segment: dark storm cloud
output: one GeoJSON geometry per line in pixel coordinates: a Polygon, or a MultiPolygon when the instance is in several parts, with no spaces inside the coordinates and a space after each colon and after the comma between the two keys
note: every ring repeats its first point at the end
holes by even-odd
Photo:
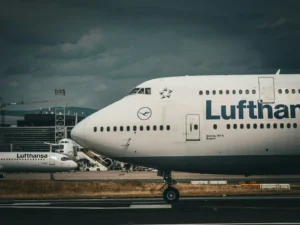
{"type": "Polygon", "coordinates": [[[258,73],[275,73],[278,68],[282,68],[282,73],[299,73],[300,41],[300,1],[260,1],[262,0],[244,1],[237,0],[183,1],[148,1],[132,0],[88,1],[68,0],[36,1],[30,0],[22,1],[12,0],[2,4],[0,8],[0,45],[1,49],[0,60],[0,95],[13,100],[18,99],[23,95],[30,100],[49,99],[54,98],[53,89],[61,87],[66,88],[69,97],[77,99],[68,105],[98,108],[102,107],[120,98],[136,85],[148,79],[166,76],[178,76],[188,74],[231,74],[258,73]]]}

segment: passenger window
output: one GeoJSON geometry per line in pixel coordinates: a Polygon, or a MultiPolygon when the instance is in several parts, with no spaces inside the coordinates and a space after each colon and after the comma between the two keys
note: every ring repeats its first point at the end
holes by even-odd
{"type": "Polygon", "coordinates": [[[236,91],[234,90],[231,92],[234,94],[236,94],[236,91]]]}
{"type": "Polygon", "coordinates": [[[282,128],[284,128],[284,124],[282,123],[280,124],[280,128],[284,129],[282,128]]]}
{"type": "Polygon", "coordinates": [[[207,89],[206,94],[207,95],[209,95],[209,91],[207,89]]]}
{"type": "Polygon", "coordinates": [[[117,130],[117,127],[115,125],[113,129],[116,133],[117,130]]]}
{"type": "Polygon", "coordinates": [[[214,96],[216,93],[216,91],[214,89],[212,93],[213,93],[214,96]]]}
{"type": "Polygon", "coordinates": [[[239,94],[242,94],[244,92],[241,90],[239,90],[239,94]]]}
{"type": "Polygon", "coordinates": [[[157,129],[156,125],[154,125],[153,128],[154,131],[158,130],[157,129]]]}
{"type": "Polygon", "coordinates": [[[293,123],[293,127],[296,128],[297,128],[297,123],[293,123]]]}
{"type": "Polygon", "coordinates": [[[108,125],[107,130],[108,133],[110,131],[110,127],[108,125]]]}
{"type": "Polygon", "coordinates": [[[230,129],[230,124],[228,124],[226,125],[227,129],[230,129]]]}
{"type": "Polygon", "coordinates": [[[120,131],[123,131],[123,126],[120,126],[120,131]]]}
{"type": "Polygon", "coordinates": [[[289,90],[287,89],[285,89],[285,93],[288,94],[289,92],[289,90]]]}
{"type": "Polygon", "coordinates": [[[264,124],[262,122],[260,125],[261,130],[262,129],[264,128],[264,124]]]}
{"type": "Polygon", "coordinates": [[[140,131],[143,131],[143,126],[140,126],[140,131]]]}
{"type": "Polygon", "coordinates": [[[256,90],[253,89],[252,92],[252,94],[256,94],[256,90]]]}
{"type": "Polygon", "coordinates": [[[151,88],[145,88],[145,94],[150,95],[151,95],[151,88]]]}
{"type": "Polygon", "coordinates": [[[163,125],[160,125],[160,129],[162,132],[163,128],[163,125]]]}
{"type": "Polygon", "coordinates": [[[229,90],[226,90],[226,94],[228,95],[230,93],[229,90]]]}
{"type": "Polygon", "coordinates": [[[274,123],[273,126],[274,129],[277,129],[277,123],[274,123]]]}
{"type": "Polygon", "coordinates": [[[94,127],[94,132],[98,131],[97,130],[97,127],[94,127]]]}
{"type": "Polygon", "coordinates": [[[237,124],[234,124],[233,127],[235,129],[237,129],[237,124]]]}
{"type": "Polygon", "coordinates": [[[266,125],[268,130],[269,128],[270,130],[271,125],[269,123],[266,125]]]}
{"type": "Polygon", "coordinates": [[[240,124],[240,129],[244,129],[244,124],[240,124]]]}
{"type": "Polygon", "coordinates": [[[289,123],[287,123],[287,128],[291,128],[291,124],[289,123]]]}
{"type": "Polygon", "coordinates": [[[127,131],[130,131],[130,126],[127,126],[127,131]]]}
{"type": "Polygon", "coordinates": [[[298,89],[298,93],[300,94],[300,89],[298,89]]]}
{"type": "Polygon", "coordinates": [[[166,128],[168,130],[170,130],[170,125],[167,125],[166,128]]]}
{"type": "Polygon", "coordinates": [[[292,89],[292,93],[295,94],[296,90],[295,92],[295,89],[292,89]]]}
{"type": "Polygon", "coordinates": [[[149,125],[146,127],[147,131],[151,130],[150,129],[150,126],[149,125]]]}
{"type": "Polygon", "coordinates": [[[282,90],[280,88],[278,91],[279,94],[282,94],[282,90]]]}
{"type": "Polygon", "coordinates": [[[219,90],[219,94],[222,95],[223,93],[223,91],[221,90],[219,90]]]}
{"type": "Polygon", "coordinates": [[[245,93],[248,94],[249,94],[249,90],[246,90],[245,93]]]}
{"type": "Polygon", "coordinates": [[[213,129],[217,129],[217,125],[215,123],[213,126],[213,129]]]}
{"type": "Polygon", "coordinates": [[[247,124],[247,129],[250,129],[251,127],[251,125],[249,124],[247,124]]]}
{"type": "Polygon", "coordinates": [[[103,132],[104,130],[104,128],[102,127],[100,127],[100,131],[103,132]]]}
{"type": "Polygon", "coordinates": [[[137,129],[137,127],[135,126],[133,126],[133,131],[136,131],[137,129]]]}
{"type": "Polygon", "coordinates": [[[203,95],[203,91],[199,91],[199,95],[203,95]]]}
{"type": "Polygon", "coordinates": [[[257,124],[253,124],[253,128],[256,129],[257,129],[257,124]]]}

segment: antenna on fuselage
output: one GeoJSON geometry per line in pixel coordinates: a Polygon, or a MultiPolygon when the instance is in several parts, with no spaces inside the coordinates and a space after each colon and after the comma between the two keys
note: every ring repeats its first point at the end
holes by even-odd
{"type": "Polygon", "coordinates": [[[278,72],[277,70],[276,75],[279,75],[280,73],[280,69],[278,69],[278,72]]]}

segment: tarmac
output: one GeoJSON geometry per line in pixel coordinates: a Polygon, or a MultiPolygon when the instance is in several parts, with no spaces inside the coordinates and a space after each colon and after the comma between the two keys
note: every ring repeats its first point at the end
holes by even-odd
{"type": "Polygon", "coordinates": [[[181,198],[179,202],[175,204],[169,204],[160,199],[153,198],[149,199],[138,198],[126,199],[95,199],[45,200],[18,200],[0,201],[0,216],[1,224],[9,225],[12,224],[32,225],[37,224],[69,224],[73,225],[82,224],[183,224],[288,224],[300,224],[300,196],[260,196],[254,197],[241,196],[237,197],[211,197],[181,198]]]}
{"type": "MultiPolygon", "coordinates": [[[[129,173],[120,171],[98,171],[94,172],[88,171],[90,172],[70,172],[54,173],[55,180],[66,181],[120,181],[137,180],[145,182],[161,182],[163,181],[162,177],[157,177],[157,172],[151,171],[134,171],[129,173]]],[[[224,181],[225,180],[229,183],[248,182],[255,181],[258,183],[281,183],[300,184],[300,175],[288,175],[256,176],[252,176],[248,177],[237,175],[221,175],[203,174],[189,173],[177,172],[173,172],[172,175],[175,180],[179,182],[188,182],[198,180],[206,180],[215,181],[220,180],[224,181]]],[[[50,175],[46,173],[5,173],[3,180],[18,180],[23,179],[48,180],[50,179],[50,175]]]]}

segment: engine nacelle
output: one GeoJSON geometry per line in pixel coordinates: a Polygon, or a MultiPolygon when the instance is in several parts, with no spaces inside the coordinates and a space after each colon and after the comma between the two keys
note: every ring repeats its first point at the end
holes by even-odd
{"type": "Polygon", "coordinates": [[[106,158],[104,159],[105,167],[110,168],[113,164],[113,163],[112,159],[108,158],[106,158]]]}

